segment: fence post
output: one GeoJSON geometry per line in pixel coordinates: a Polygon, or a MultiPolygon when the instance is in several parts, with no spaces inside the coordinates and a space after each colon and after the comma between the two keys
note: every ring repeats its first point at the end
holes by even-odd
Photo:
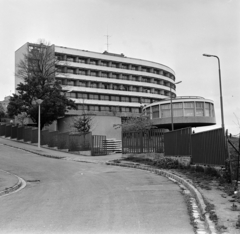
{"type": "Polygon", "coordinates": [[[143,153],[143,146],[144,148],[143,143],[144,143],[143,140],[143,130],[141,130],[140,133],[140,148],[141,152],[139,153],[143,153]]]}

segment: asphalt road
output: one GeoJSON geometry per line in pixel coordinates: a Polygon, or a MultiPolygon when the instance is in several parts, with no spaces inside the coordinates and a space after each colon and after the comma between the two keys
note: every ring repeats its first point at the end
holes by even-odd
{"type": "Polygon", "coordinates": [[[30,153],[5,146],[0,145],[0,168],[15,174],[27,181],[27,186],[22,190],[16,193],[4,197],[0,197],[0,233],[97,233],[135,233],[137,234],[142,233],[185,234],[194,233],[187,211],[186,204],[178,186],[164,177],[158,176],[149,172],[140,170],[120,167],[108,166],[102,163],[82,163],[71,161],[46,158],[30,153]]]}

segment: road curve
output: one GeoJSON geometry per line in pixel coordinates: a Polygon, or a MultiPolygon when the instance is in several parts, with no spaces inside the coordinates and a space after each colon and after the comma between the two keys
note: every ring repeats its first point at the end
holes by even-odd
{"type": "Polygon", "coordinates": [[[144,233],[189,234],[194,232],[189,219],[185,202],[178,186],[164,177],[158,176],[148,172],[134,169],[109,166],[99,163],[82,163],[70,161],[53,159],[41,157],[34,154],[0,145],[0,169],[8,171],[21,177],[27,182],[27,186],[19,192],[5,197],[0,197],[0,227],[1,233],[96,233],[144,233]]]}

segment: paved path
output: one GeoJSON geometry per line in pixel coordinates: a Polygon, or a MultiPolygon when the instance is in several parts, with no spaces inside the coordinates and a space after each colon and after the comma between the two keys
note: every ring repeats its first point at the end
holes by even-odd
{"type": "MultiPolygon", "coordinates": [[[[108,166],[102,163],[108,158],[98,157],[84,157],[84,162],[79,162],[67,160],[58,160],[39,156],[32,153],[0,145],[0,169],[8,171],[21,177],[27,181],[27,186],[19,192],[4,197],[0,197],[0,230],[4,233],[167,233],[182,233],[186,234],[190,233],[194,233],[189,218],[183,196],[180,193],[179,187],[164,177],[158,176],[148,172],[134,169],[108,166]]],[[[6,141],[0,139],[0,144],[6,141]]]]}

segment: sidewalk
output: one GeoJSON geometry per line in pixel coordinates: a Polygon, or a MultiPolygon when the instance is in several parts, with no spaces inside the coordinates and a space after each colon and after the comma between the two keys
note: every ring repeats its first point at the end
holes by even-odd
{"type": "Polygon", "coordinates": [[[0,144],[3,144],[12,147],[21,149],[43,156],[52,158],[69,160],[81,162],[98,163],[104,163],[110,160],[118,159],[122,157],[122,154],[112,154],[104,156],[87,156],[74,154],[63,151],[56,150],[45,147],[40,146],[42,148],[38,149],[37,145],[30,144],[23,142],[11,139],[0,137],[0,144]]]}

